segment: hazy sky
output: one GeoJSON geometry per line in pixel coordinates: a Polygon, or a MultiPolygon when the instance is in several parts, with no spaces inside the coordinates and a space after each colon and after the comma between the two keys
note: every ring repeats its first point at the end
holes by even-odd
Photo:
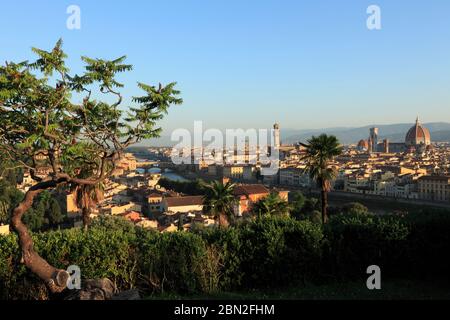
{"type": "Polygon", "coordinates": [[[194,120],[203,120],[207,127],[226,128],[245,127],[264,128],[277,121],[285,128],[299,129],[407,122],[413,122],[418,114],[424,122],[450,121],[450,0],[391,0],[387,1],[373,0],[313,0],[309,1],[265,0],[246,0],[108,1],[2,0],[0,24],[0,61],[30,59],[30,46],[50,49],[60,36],[64,39],[70,67],[76,72],[81,71],[80,55],[112,59],[125,54],[136,69],[123,79],[127,95],[136,95],[135,81],[150,83],[177,81],[185,102],[183,106],[173,108],[163,124],[167,134],[174,128],[192,128],[194,120]],[[381,7],[382,31],[369,31],[366,26],[367,8],[371,3],[381,7]],[[66,9],[71,3],[81,7],[81,30],[67,30],[66,25],[66,9]]]}

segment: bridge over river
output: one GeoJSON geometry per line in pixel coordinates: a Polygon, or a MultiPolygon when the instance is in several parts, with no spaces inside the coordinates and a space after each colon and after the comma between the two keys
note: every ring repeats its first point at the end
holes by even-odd
{"type": "Polygon", "coordinates": [[[163,177],[171,180],[178,181],[189,181],[189,180],[180,175],[176,173],[176,165],[171,162],[153,161],[138,161],[136,167],[137,165],[137,171],[147,174],[148,173],[161,173],[163,177]]]}
{"type": "Polygon", "coordinates": [[[138,161],[136,164],[137,168],[146,170],[147,171],[152,168],[156,168],[155,167],[162,169],[160,170],[169,169],[175,169],[175,164],[171,163],[173,162],[166,161],[168,162],[156,161],[138,161]]]}

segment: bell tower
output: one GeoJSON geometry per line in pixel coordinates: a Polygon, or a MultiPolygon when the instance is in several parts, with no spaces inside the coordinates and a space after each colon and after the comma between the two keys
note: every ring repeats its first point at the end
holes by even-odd
{"type": "Polygon", "coordinates": [[[278,123],[277,123],[273,125],[274,133],[274,146],[275,148],[279,148],[281,144],[280,135],[280,127],[278,123]]]}

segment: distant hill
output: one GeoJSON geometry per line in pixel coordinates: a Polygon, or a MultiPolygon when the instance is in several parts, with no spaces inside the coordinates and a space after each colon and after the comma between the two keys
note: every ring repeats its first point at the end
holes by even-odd
{"type": "MultiPolygon", "coordinates": [[[[356,143],[362,139],[367,139],[369,136],[369,129],[373,127],[378,127],[379,131],[380,139],[388,139],[392,142],[404,142],[407,131],[415,124],[411,123],[409,124],[374,125],[355,128],[331,128],[315,130],[298,130],[294,135],[292,130],[282,131],[282,137],[283,143],[289,143],[304,142],[313,135],[317,135],[323,133],[335,135],[342,143],[347,144],[356,143]]],[[[423,125],[430,130],[432,141],[445,142],[450,142],[450,123],[440,122],[436,123],[427,123],[423,125]]]]}
{"type": "MultiPolygon", "coordinates": [[[[404,142],[407,131],[414,125],[413,123],[405,124],[377,125],[373,125],[361,127],[339,127],[320,129],[281,129],[281,134],[282,142],[288,144],[299,142],[299,141],[304,142],[312,136],[324,133],[331,134],[337,136],[340,141],[345,144],[357,143],[360,139],[367,139],[369,136],[369,129],[373,127],[378,127],[379,129],[380,139],[388,139],[392,142],[404,142]]],[[[423,125],[430,130],[432,141],[437,142],[450,142],[450,123],[440,122],[434,123],[427,123],[423,125]]],[[[172,142],[169,135],[164,135],[158,139],[144,140],[136,146],[153,146],[157,147],[168,146],[174,146],[176,142],[172,142]]]]}
{"type": "Polygon", "coordinates": [[[171,139],[170,135],[162,135],[160,138],[156,139],[147,139],[142,141],[134,146],[141,147],[171,147],[175,146],[176,143],[171,141],[171,139]]]}

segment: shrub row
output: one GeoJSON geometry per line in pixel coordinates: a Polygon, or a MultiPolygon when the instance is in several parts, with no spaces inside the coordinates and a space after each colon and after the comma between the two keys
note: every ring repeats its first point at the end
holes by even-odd
{"type": "Polygon", "coordinates": [[[405,217],[389,215],[385,216],[379,216],[355,214],[348,214],[335,217],[324,229],[325,242],[323,247],[324,257],[322,264],[324,274],[329,273],[333,278],[344,279],[360,277],[365,274],[368,265],[377,265],[381,267],[384,276],[409,278],[407,279],[427,278],[439,281],[448,281],[449,277],[450,263],[450,216],[449,212],[422,212],[417,214],[411,214],[405,217]]]}
{"type": "MultiPolygon", "coordinates": [[[[335,216],[325,228],[307,221],[297,221],[291,218],[271,217],[244,223],[229,229],[198,229],[194,232],[159,233],[137,228],[119,218],[99,218],[87,233],[77,229],[41,233],[33,235],[36,250],[53,265],[63,269],[74,264],[79,266],[84,279],[107,277],[114,281],[120,289],[138,287],[148,293],[173,292],[184,294],[212,293],[217,291],[260,289],[301,285],[307,282],[323,282],[366,277],[366,270],[369,265],[380,265],[384,276],[401,277],[412,279],[426,276],[438,280],[449,279],[447,274],[450,267],[450,215],[443,213],[423,214],[404,217],[351,214],[335,216]]],[[[15,235],[0,236],[0,299],[43,299],[48,295],[43,284],[20,263],[20,252],[15,235]]]]}

